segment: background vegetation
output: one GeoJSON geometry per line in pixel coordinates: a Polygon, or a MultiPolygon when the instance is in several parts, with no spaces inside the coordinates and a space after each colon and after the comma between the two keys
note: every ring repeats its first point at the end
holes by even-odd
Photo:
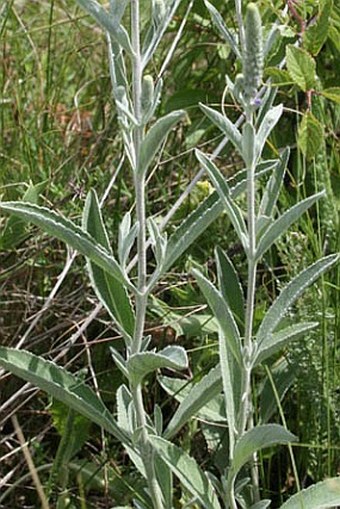
{"type": "MultiPolygon", "coordinates": [[[[0,199],[26,199],[48,205],[75,219],[80,217],[85,195],[91,186],[102,196],[112,177],[116,175],[105,212],[107,225],[113,232],[133,202],[130,176],[125,167],[107,65],[107,52],[102,33],[72,0],[39,1],[7,0],[0,5],[0,199]]],[[[285,104],[284,118],[266,150],[269,156],[288,144],[291,148],[289,170],[279,204],[283,208],[325,187],[328,197],[289,230],[267,257],[257,284],[255,320],[260,321],[268,304],[288,280],[318,257],[339,250],[339,129],[340,111],[337,98],[321,96],[316,92],[338,86],[340,19],[340,8],[330,2],[324,36],[317,52],[305,38],[302,45],[314,56],[319,80],[313,97],[308,96],[285,69],[280,73],[271,69],[283,58],[285,45],[296,41],[303,25],[321,15],[319,2],[309,0],[298,5],[298,17],[291,11],[280,45],[275,45],[266,61],[267,73],[279,87],[280,100],[285,104]],[[307,127],[302,122],[310,114],[307,127]]],[[[122,376],[112,365],[108,347],[121,341],[103,310],[89,320],[97,301],[82,270],[83,260],[76,258],[49,308],[39,314],[72,254],[66,251],[64,245],[15,219],[2,217],[0,235],[0,343],[12,347],[24,338],[24,347],[50,358],[60,354],[61,363],[83,371],[112,409],[122,376]]],[[[294,449],[301,484],[305,485],[340,473],[339,270],[337,266],[299,300],[296,312],[302,318],[315,317],[321,324],[299,346],[284,353],[272,368],[285,379],[283,411],[290,430],[301,439],[294,449]]],[[[237,66],[229,48],[211,27],[210,17],[202,1],[183,2],[152,65],[157,73],[191,6],[175,55],[167,70],[161,112],[184,108],[188,117],[169,138],[160,169],[153,177],[149,201],[152,212],[164,217],[170,203],[174,203],[200,168],[193,154],[193,147],[215,149],[221,138],[198,109],[198,101],[217,106],[225,86],[225,73],[235,77],[237,66]]],[[[243,259],[234,233],[224,220],[218,220],[189,251],[190,259],[184,256],[158,290],[147,324],[154,344],[184,343],[191,352],[191,374],[199,379],[214,364],[217,353],[215,325],[193,281],[187,275],[188,263],[203,265],[214,279],[213,246],[219,243],[242,269],[243,259]]],[[[36,495],[9,416],[16,414],[26,440],[30,441],[35,466],[41,469],[41,479],[45,482],[61,436],[65,435],[65,408],[42,393],[29,388],[22,390],[22,382],[3,373],[0,382],[0,487],[3,492],[14,486],[0,507],[36,507],[36,495]]],[[[142,485],[115,441],[76,415],[69,455],[72,459],[67,484],[72,507],[97,508],[125,504],[133,492],[136,498],[142,485]]],[[[261,456],[262,485],[278,506],[296,487],[286,449],[261,456]]],[[[194,422],[183,431],[180,443],[202,464],[218,469],[224,437],[203,422],[194,422]]],[[[203,178],[172,219],[169,231],[211,190],[209,182],[203,178]]],[[[151,411],[156,401],[170,411],[175,404],[150,377],[147,404],[151,411]]],[[[266,26],[281,16],[282,2],[259,2],[266,26]]],[[[226,175],[233,176],[241,165],[236,155],[230,152],[220,161],[226,175]]],[[[234,3],[219,0],[214,2],[229,26],[234,26],[234,3]]],[[[143,23],[148,24],[148,4],[145,0],[143,23]]],[[[227,102],[224,107],[238,115],[235,105],[227,102]]],[[[275,415],[280,423],[278,408],[267,407],[275,415]]],[[[262,398],[267,397],[270,387],[262,389],[262,398]]],[[[257,380],[265,379],[260,369],[257,380]]]]}

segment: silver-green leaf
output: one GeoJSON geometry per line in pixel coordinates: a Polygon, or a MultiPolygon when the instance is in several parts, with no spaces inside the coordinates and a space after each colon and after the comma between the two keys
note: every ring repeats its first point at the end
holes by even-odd
{"type": "Polygon", "coordinates": [[[242,136],[237,128],[228,118],[217,111],[203,104],[200,104],[200,107],[207,117],[227,136],[230,141],[237,149],[240,155],[242,155],[242,136]]]}
{"type": "Polygon", "coordinates": [[[327,479],[309,487],[297,493],[288,499],[279,509],[321,509],[334,508],[340,504],[340,478],[337,477],[327,479]]]}

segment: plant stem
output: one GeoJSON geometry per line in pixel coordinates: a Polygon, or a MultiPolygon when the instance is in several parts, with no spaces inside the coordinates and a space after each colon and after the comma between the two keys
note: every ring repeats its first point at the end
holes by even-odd
{"type": "MultiPolygon", "coordinates": [[[[141,124],[142,116],[141,100],[142,96],[142,80],[143,76],[140,43],[140,7],[139,0],[131,0],[131,39],[134,52],[132,71],[132,85],[134,114],[138,124],[134,129],[133,136],[135,159],[134,178],[137,220],[139,225],[137,241],[138,275],[136,302],[136,321],[133,341],[131,348],[131,354],[140,353],[144,331],[148,294],[146,290],[147,270],[146,253],[147,249],[146,240],[145,175],[140,175],[139,171],[140,149],[144,134],[144,130],[141,124]]],[[[137,429],[141,430],[138,445],[144,467],[150,494],[154,509],[163,509],[162,494],[157,481],[154,463],[154,453],[148,439],[146,414],[143,401],[142,385],[129,384],[136,413],[137,429]]]]}

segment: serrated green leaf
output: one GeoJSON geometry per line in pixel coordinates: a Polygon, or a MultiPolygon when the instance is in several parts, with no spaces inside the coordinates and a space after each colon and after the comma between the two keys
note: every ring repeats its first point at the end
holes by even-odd
{"type": "Polygon", "coordinates": [[[256,135],[256,141],[257,157],[261,156],[264,146],[271,132],[276,125],[280,119],[283,111],[283,106],[284,105],[280,104],[272,108],[271,107],[265,115],[259,127],[258,131],[256,135]]]}
{"type": "Polygon", "coordinates": [[[304,334],[315,328],[318,324],[318,322],[304,322],[295,324],[285,328],[275,333],[270,334],[266,336],[264,340],[260,343],[254,361],[254,365],[258,365],[285,346],[290,342],[299,339],[304,334]]]}
{"type": "Polygon", "coordinates": [[[296,85],[305,92],[314,88],[316,84],[316,64],[313,58],[304,50],[289,44],[286,48],[286,62],[288,73],[296,85]]]}
{"type": "Polygon", "coordinates": [[[259,216],[272,217],[275,208],[282,184],[283,184],[285,171],[287,166],[290,154],[290,150],[288,147],[280,154],[280,158],[277,163],[274,167],[271,175],[267,182],[261,201],[258,214],[259,216]]]}
{"type": "Polygon", "coordinates": [[[328,99],[338,104],[340,104],[340,87],[331,87],[323,90],[319,93],[328,99]]]}
{"type": "Polygon", "coordinates": [[[286,211],[267,228],[262,235],[259,240],[256,251],[256,258],[259,260],[263,255],[282,234],[296,221],[301,217],[301,215],[325,194],[323,191],[301,201],[286,211]]]}
{"type": "Polygon", "coordinates": [[[27,222],[31,222],[53,236],[61,240],[71,247],[90,259],[97,265],[110,274],[120,282],[126,283],[125,278],[117,262],[113,256],[105,250],[89,235],[71,221],[46,208],[27,203],[17,202],[0,202],[0,209],[14,214],[22,218],[27,222]]]}
{"type": "Polygon", "coordinates": [[[241,350],[241,341],[240,334],[228,304],[225,300],[222,295],[207,278],[206,278],[197,270],[193,268],[192,272],[198,284],[198,285],[214,315],[218,321],[231,351],[239,365],[242,365],[241,350]]]}
{"type": "Polygon", "coordinates": [[[220,291],[228,304],[237,322],[238,326],[242,329],[245,321],[245,306],[243,290],[239,280],[238,275],[231,261],[225,252],[218,246],[215,250],[215,255],[217,267],[217,271],[220,291]]]}
{"type": "Polygon", "coordinates": [[[131,55],[134,54],[128,33],[122,25],[109,15],[107,11],[95,0],[76,0],[79,5],[94,18],[97,23],[105,30],[109,32],[112,37],[131,55]]]}
{"type": "Polygon", "coordinates": [[[315,56],[319,53],[327,39],[329,30],[330,23],[330,17],[332,10],[333,0],[326,0],[323,4],[322,9],[317,18],[313,23],[308,26],[306,31],[304,32],[303,39],[304,46],[311,54],[315,56]]]}
{"type": "Polygon", "coordinates": [[[208,173],[217,192],[224,206],[229,218],[232,223],[241,242],[246,251],[248,247],[248,237],[247,228],[241,211],[236,203],[233,199],[228,185],[225,179],[217,167],[203,152],[196,150],[195,153],[197,158],[208,173]]]}
{"type": "Polygon", "coordinates": [[[279,509],[321,509],[334,508],[340,504],[340,478],[338,477],[327,479],[309,487],[297,493],[288,499],[279,509]]]}
{"type": "Polygon", "coordinates": [[[211,19],[221,35],[231,48],[237,57],[237,58],[241,59],[241,54],[236,41],[233,35],[228,28],[225,23],[222,17],[215,7],[209,2],[205,0],[205,4],[211,16],[211,19]]]}
{"type": "Polygon", "coordinates": [[[169,346],[158,352],[144,352],[131,355],[126,363],[129,374],[130,381],[136,385],[141,382],[144,377],[149,373],[161,368],[165,368],[179,370],[188,368],[188,360],[186,352],[184,348],[179,346],[169,346]]]}
{"type": "MultiPolygon", "coordinates": [[[[165,430],[164,437],[170,439],[188,422],[191,417],[195,415],[212,399],[222,391],[222,380],[220,367],[216,366],[210,370],[208,374],[203,377],[199,382],[185,392],[185,396],[181,399],[180,404],[165,430]]],[[[221,418],[225,421],[225,415],[221,418]]]]}
{"type": "Polygon", "coordinates": [[[311,285],[325,272],[339,260],[339,255],[335,254],[322,258],[304,270],[290,282],[285,287],[266,313],[257,333],[257,340],[259,345],[273,332],[280,323],[285,314],[293,303],[300,297],[305,290],[307,288],[311,285]]]}
{"type": "Polygon", "coordinates": [[[144,176],[166,137],[172,129],[183,117],[185,113],[183,110],[178,110],[170,113],[159,119],[150,129],[146,135],[141,145],[139,165],[137,169],[137,173],[144,176]]]}
{"type": "Polygon", "coordinates": [[[211,121],[227,136],[230,141],[237,149],[240,155],[242,155],[242,136],[237,128],[228,118],[217,111],[205,105],[200,103],[200,108],[211,121]]]}
{"type": "Polygon", "coordinates": [[[288,431],[283,426],[276,424],[267,424],[263,425],[259,425],[248,431],[237,441],[234,451],[234,456],[232,464],[232,468],[235,474],[236,475],[252,456],[256,452],[265,448],[280,444],[285,444],[297,441],[297,437],[288,431]]]}
{"type": "Polygon", "coordinates": [[[265,76],[270,79],[270,85],[274,87],[279,87],[292,85],[294,82],[291,77],[287,70],[276,68],[278,67],[267,67],[265,70],[265,76]]]}
{"type": "Polygon", "coordinates": [[[205,509],[221,509],[217,496],[211,483],[200,468],[194,459],[178,447],[160,437],[150,436],[149,440],[158,452],[161,457],[188,491],[199,500],[205,509]]]}
{"type": "MultiPolygon", "coordinates": [[[[88,258],[88,270],[93,287],[99,300],[103,304],[114,321],[120,328],[124,336],[129,343],[134,332],[135,320],[134,314],[130,300],[125,287],[122,283],[99,267],[88,258]]],[[[111,249],[101,213],[97,195],[93,189],[88,194],[85,204],[83,215],[83,229],[89,234],[107,251],[111,254],[111,249]]]]}
{"type": "Polygon", "coordinates": [[[29,352],[12,348],[0,347],[0,365],[15,375],[35,385],[57,399],[98,425],[116,437],[123,443],[128,444],[129,440],[127,436],[118,426],[108,409],[91,388],[81,380],[53,362],[44,359],[29,352]]]}
{"type": "Polygon", "coordinates": [[[303,153],[307,160],[311,159],[316,156],[320,148],[324,142],[324,131],[323,126],[315,116],[309,111],[305,113],[298,129],[298,145],[302,153],[303,153]]]}

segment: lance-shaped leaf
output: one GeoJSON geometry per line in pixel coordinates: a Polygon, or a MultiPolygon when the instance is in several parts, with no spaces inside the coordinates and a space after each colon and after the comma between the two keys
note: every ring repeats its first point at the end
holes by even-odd
{"type": "MultiPolygon", "coordinates": [[[[164,434],[165,438],[170,439],[188,422],[191,417],[195,415],[211,400],[222,391],[222,380],[220,366],[216,366],[210,370],[208,374],[204,376],[201,380],[190,389],[186,393],[175,413],[170,421],[164,434]]],[[[223,420],[225,420],[225,416],[223,416],[223,420]]]]}
{"type": "Polygon", "coordinates": [[[275,330],[290,307],[302,294],[305,290],[307,288],[315,282],[320,276],[334,265],[339,259],[339,255],[335,254],[336,255],[330,255],[319,260],[304,270],[290,282],[287,285],[281,292],[277,299],[273,303],[267,312],[257,332],[257,340],[259,345],[275,330]]]}
{"type": "MultiPolygon", "coordinates": [[[[232,456],[233,454],[235,443],[236,417],[237,413],[234,396],[235,392],[235,388],[234,384],[236,381],[233,376],[234,372],[233,365],[234,359],[230,351],[228,340],[221,328],[219,335],[219,345],[220,367],[222,376],[222,380],[228,426],[229,442],[229,450],[232,456]]],[[[238,372],[241,372],[240,368],[238,372]]]]}
{"type": "Polygon", "coordinates": [[[300,218],[302,214],[324,195],[326,194],[322,191],[303,200],[286,211],[276,220],[265,229],[260,238],[258,244],[256,251],[256,258],[260,259],[263,255],[282,234],[296,221],[300,218]]]}
{"type": "Polygon", "coordinates": [[[253,126],[250,122],[246,122],[243,126],[242,135],[242,157],[244,161],[247,168],[249,169],[253,169],[253,166],[256,162],[257,155],[256,148],[256,144],[255,131],[253,126]]]}
{"type": "Polygon", "coordinates": [[[141,382],[144,377],[149,373],[161,368],[165,368],[177,370],[186,369],[188,366],[188,358],[185,349],[179,346],[169,346],[158,352],[144,352],[131,355],[126,365],[129,373],[130,381],[136,385],[141,382]]]}
{"type": "Polygon", "coordinates": [[[184,110],[179,110],[170,113],[158,120],[150,129],[146,135],[141,145],[139,164],[137,170],[138,174],[142,175],[145,174],[166,137],[172,129],[185,114],[184,110]]]}
{"type": "Polygon", "coordinates": [[[165,462],[188,491],[195,497],[196,497],[205,509],[221,509],[218,499],[212,484],[193,458],[178,447],[160,437],[152,436],[149,439],[151,443],[165,462]]]}
{"type": "Polygon", "coordinates": [[[106,10],[95,0],[76,0],[81,7],[92,16],[95,20],[104,30],[108,31],[113,38],[131,55],[133,55],[133,51],[128,33],[122,25],[117,20],[110,16],[106,10]]]}
{"type": "Polygon", "coordinates": [[[283,108],[283,104],[276,105],[278,106],[270,108],[263,118],[256,136],[257,152],[257,156],[260,157],[262,153],[265,144],[272,130],[275,126],[279,120],[282,114],[283,108]]]}
{"type": "Polygon", "coordinates": [[[236,41],[233,35],[228,28],[225,23],[222,17],[215,7],[209,2],[205,0],[205,4],[210,13],[212,21],[218,30],[220,34],[225,40],[229,45],[239,60],[241,58],[241,54],[236,41]]]}
{"type": "Polygon", "coordinates": [[[0,202],[0,209],[14,214],[23,219],[27,222],[31,222],[53,236],[61,240],[71,247],[90,259],[97,265],[123,283],[127,282],[122,272],[120,267],[114,257],[100,246],[94,239],[71,221],[62,217],[49,209],[28,203],[18,202],[0,202]]]}
{"type": "MultiPolygon", "coordinates": [[[[164,271],[168,270],[193,242],[195,242],[198,238],[219,216],[223,212],[224,208],[223,204],[215,190],[214,192],[205,199],[177,228],[168,240],[166,256],[163,267],[164,271]]],[[[246,171],[241,171],[237,176],[237,180],[234,178],[228,180],[228,184],[230,188],[230,196],[234,199],[246,190],[246,171]]],[[[267,173],[274,165],[275,161],[267,161],[264,163],[260,163],[257,167],[255,174],[256,179],[267,173]]]]}
{"type": "Polygon", "coordinates": [[[249,509],[267,509],[271,504],[271,500],[269,499],[264,499],[260,501],[251,506],[249,509]]]}
{"type": "Polygon", "coordinates": [[[327,479],[309,487],[295,494],[286,501],[279,509],[322,509],[333,508],[340,505],[340,478],[337,477],[327,479]]]}
{"type": "Polygon", "coordinates": [[[229,218],[232,223],[241,242],[245,250],[247,250],[248,244],[248,234],[244,219],[241,211],[234,200],[232,198],[228,184],[218,168],[207,156],[200,151],[196,149],[196,157],[208,173],[217,192],[224,206],[229,218]]]}
{"type": "Polygon", "coordinates": [[[305,334],[315,328],[318,324],[318,322],[304,322],[295,324],[285,328],[275,333],[268,334],[260,344],[255,356],[254,365],[258,365],[285,346],[290,342],[301,338],[305,334]]]}
{"type": "Polygon", "coordinates": [[[228,304],[237,322],[238,326],[242,329],[245,319],[245,306],[243,290],[239,280],[238,275],[231,261],[225,252],[220,247],[216,247],[215,253],[217,268],[217,272],[220,290],[224,298],[228,304]]]}
{"type": "Polygon", "coordinates": [[[53,362],[44,359],[29,352],[12,348],[0,347],[0,365],[15,375],[35,385],[57,399],[98,425],[127,445],[130,441],[128,437],[118,426],[108,409],[91,388],[81,380],[53,362]]]}
{"type": "Polygon", "coordinates": [[[261,201],[259,209],[259,217],[261,216],[272,217],[274,209],[276,205],[282,184],[284,180],[284,176],[290,153],[290,149],[287,147],[280,156],[280,158],[274,168],[272,174],[268,180],[261,201]]]}
{"type": "Polygon", "coordinates": [[[200,107],[207,117],[227,136],[230,141],[237,149],[240,155],[242,155],[242,136],[237,128],[228,118],[217,111],[205,105],[200,103],[200,107]]]}
{"type": "MultiPolygon", "coordinates": [[[[134,331],[135,318],[131,303],[124,284],[123,284],[99,267],[88,258],[88,270],[92,284],[99,299],[122,331],[127,340],[130,342],[134,331]]],[[[106,230],[103,221],[96,192],[91,190],[88,195],[86,201],[83,214],[83,229],[93,237],[105,250],[111,254],[111,249],[106,230]]]]}
{"type": "Polygon", "coordinates": [[[223,332],[229,347],[237,362],[240,366],[242,365],[241,352],[241,341],[239,331],[230,309],[222,294],[214,287],[214,285],[197,270],[193,268],[192,272],[207,302],[218,322],[223,332]]]}
{"type": "Polygon", "coordinates": [[[297,437],[280,425],[276,424],[266,424],[264,425],[259,425],[248,431],[237,441],[234,451],[234,456],[232,464],[232,469],[235,475],[236,475],[252,456],[256,452],[262,449],[279,444],[285,444],[298,441],[297,437]]]}

